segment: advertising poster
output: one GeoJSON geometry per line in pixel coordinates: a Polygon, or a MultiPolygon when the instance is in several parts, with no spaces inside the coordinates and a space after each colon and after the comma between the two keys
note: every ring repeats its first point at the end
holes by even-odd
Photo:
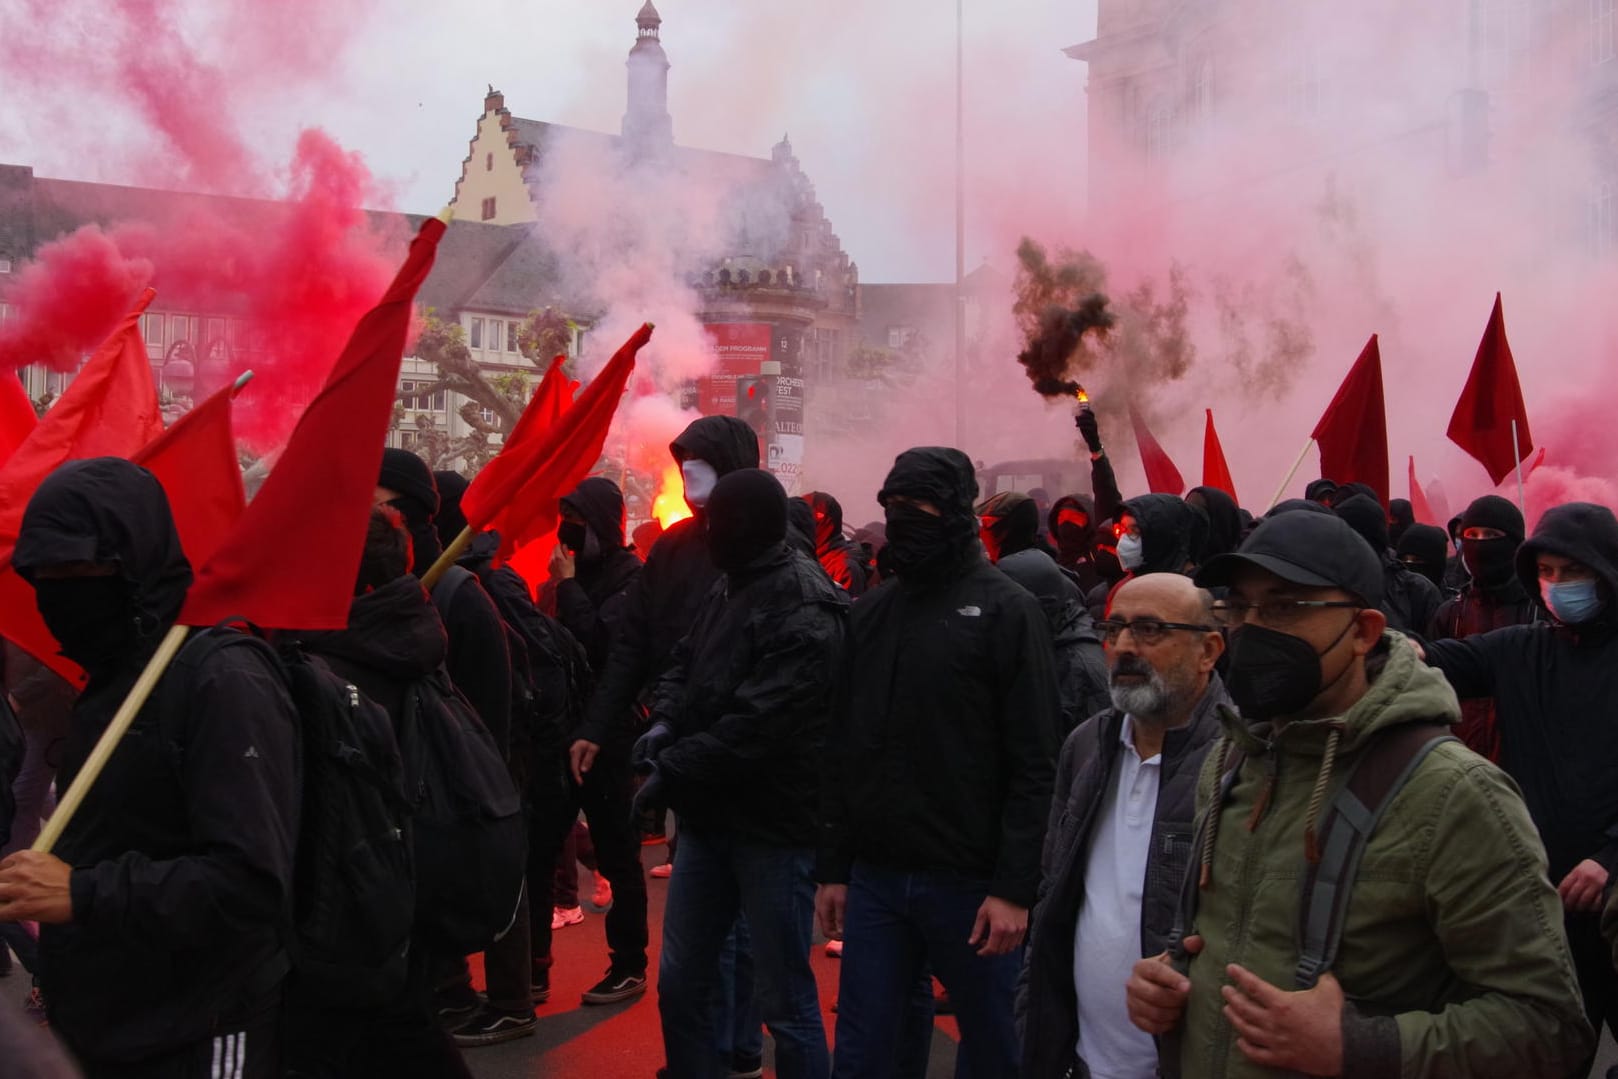
{"type": "Polygon", "coordinates": [[[697,381],[697,406],[704,415],[734,415],[736,411],[735,381],[738,377],[758,375],[764,362],[771,358],[772,327],[767,323],[731,323],[727,324],[708,324],[704,328],[712,340],[718,361],[713,374],[697,381]]]}

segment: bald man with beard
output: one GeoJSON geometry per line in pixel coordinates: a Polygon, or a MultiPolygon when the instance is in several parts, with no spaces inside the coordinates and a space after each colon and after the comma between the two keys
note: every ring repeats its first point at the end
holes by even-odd
{"type": "Polygon", "coordinates": [[[1151,1079],[1157,1072],[1154,1040],[1129,1022],[1124,989],[1135,961],[1161,952],[1173,924],[1180,885],[1190,859],[1198,773],[1220,730],[1216,707],[1230,701],[1213,667],[1225,648],[1210,611],[1211,596],[1178,573],[1155,573],[1126,580],[1114,596],[1106,619],[1096,626],[1106,648],[1112,705],[1075,728],[1062,747],[1043,853],[1043,876],[1017,1002],[1024,1044],[1023,1075],[1040,1079],[1095,1075],[1099,1079],[1151,1079]]]}

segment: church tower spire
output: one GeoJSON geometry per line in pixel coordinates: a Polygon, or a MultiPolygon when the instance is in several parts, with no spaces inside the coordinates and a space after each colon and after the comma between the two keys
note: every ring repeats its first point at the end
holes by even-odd
{"type": "Polygon", "coordinates": [[[660,42],[661,18],[651,0],[646,0],[636,19],[638,37],[627,58],[628,80],[628,102],[622,125],[624,139],[639,145],[655,147],[672,143],[672,120],[667,108],[667,87],[670,64],[660,42]]]}

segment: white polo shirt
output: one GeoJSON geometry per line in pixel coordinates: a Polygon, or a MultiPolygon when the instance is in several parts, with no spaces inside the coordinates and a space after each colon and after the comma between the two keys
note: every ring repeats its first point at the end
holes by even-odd
{"type": "Polygon", "coordinates": [[[1075,1050],[1089,1068],[1093,1079],[1154,1079],[1158,1060],[1153,1038],[1133,1025],[1128,1018],[1125,991],[1133,966],[1141,957],[1141,922],[1143,893],[1161,775],[1161,754],[1141,761],[1133,742],[1133,718],[1126,716],[1120,732],[1121,752],[1093,826],[1085,873],[1085,893],[1076,924],[1073,968],[1080,1036],[1075,1050]]]}

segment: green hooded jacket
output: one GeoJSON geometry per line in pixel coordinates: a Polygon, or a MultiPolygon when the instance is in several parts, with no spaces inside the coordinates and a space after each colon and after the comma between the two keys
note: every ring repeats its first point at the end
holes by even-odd
{"type": "MultiPolygon", "coordinates": [[[[1344,1074],[1358,1079],[1428,1076],[1513,1079],[1566,1077],[1583,1064],[1594,1047],[1565,938],[1561,903],[1548,878],[1546,856],[1517,789],[1503,772],[1456,741],[1435,746],[1390,803],[1366,845],[1352,890],[1334,972],[1345,994],[1344,1074]]],[[[1405,638],[1390,632],[1369,661],[1373,680],[1367,694],[1342,717],[1289,723],[1273,736],[1269,723],[1248,723],[1224,708],[1225,739],[1211,752],[1199,781],[1198,813],[1205,816],[1232,743],[1246,752],[1240,773],[1202,851],[1212,875],[1200,891],[1192,933],[1202,935],[1205,948],[1186,967],[1192,986],[1182,1026],[1161,1044],[1165,1074],[1214,1079],[1277,1075],[1245,1058],[1222,1011],[1227,964],[1239,964],[1276,987],[1293,990],[1306,839],[1372,734],[1403,723],[1458,721],[1458,699],[1442,675],[1422,664],[1405,638]]]]}

